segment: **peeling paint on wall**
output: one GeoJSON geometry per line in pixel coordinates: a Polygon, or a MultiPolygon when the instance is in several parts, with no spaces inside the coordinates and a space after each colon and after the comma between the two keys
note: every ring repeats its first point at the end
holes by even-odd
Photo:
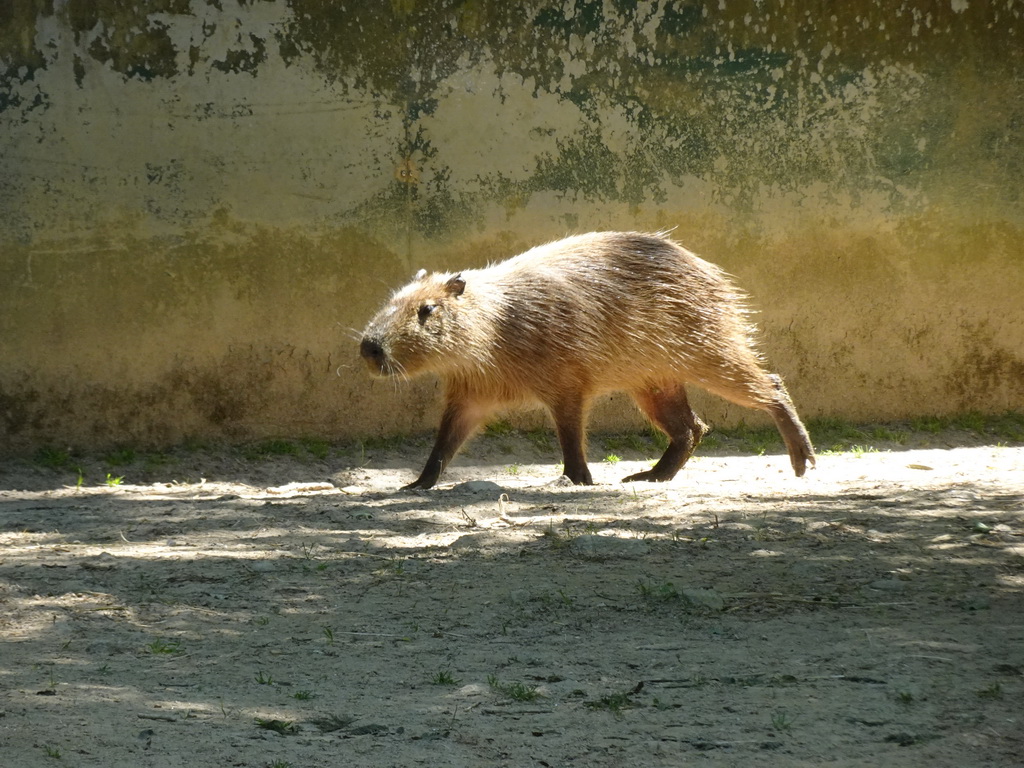
{"type": "MultiPolygon", "coordinates": [[[[351,355],[351,335],[385,294],[419,267],[466,266],[504,257],[542,240],[589,228],[675,228],[679,239],[736,273],[761,307],[768,355],[788,378],[802,411],[871,419],[923,411],[1024,408],[1024,326],[1014,297],[1024,292],[1024,200],[1024,3],[1014,0],[888,5],[859,0],[825,6],[812,0],[701,2],[410,0],[223,0],[217,1],[19,0],[0,8],[0,427],[18,440],[101,442],[118,430],[159,441],[206,433],[235,437],[276,432],[351,434],[377,428],[416,430],[430,421],[429,409],[404,424],[385,421],[397,402],[423,408],[429,382],[399,393],[370,385],[351,355]]],[[[704,405],[719,421],[736,417],[728,407],[711,401],[704,405]]]]}

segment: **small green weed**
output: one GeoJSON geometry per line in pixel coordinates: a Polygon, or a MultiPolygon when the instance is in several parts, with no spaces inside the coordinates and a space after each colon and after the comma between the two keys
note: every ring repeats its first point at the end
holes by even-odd
{"type": "Polygon", "coordinates": [[[614,454],[607,454],[604,460],[606,463],[615,464],[621,461],[621,459],[618,455],[614,454]]]}
{"type": "Polygon", "coordinates": [[[595,701],[587,702],[584,705],[591,709],[608,711],[617,717],[621,717],[624,709],[630,708],[638,705],[633,701],[632,697],[641,691],[643,683],[637,684],[637,686],[630,690],[607,695],[595,701]]]}
{"type": "Polygon", "coordinates": [[[38,450],[35,455],[36,462],[51,469],[60,469],[66,466],[70,460],[70,455],[68,451],[47,447],[43,447],[38,450]]]}
{"type": "Polygon", "coordinates": [[[310,691],[306,690],[301,690],[295,692],[292,696],[295,700],[306,701],[310,700],[314,698],[314,694],[310,691]]]}
{"type": "Polygon", "coordinates": [[[274,685],[274,680],[269,674],[265,674],[261,669],[257,674],[254,679],[256,683],[263,685],[274,685]]]}
{"type": "Polygon", "coordinates": [[[131,448],[121,448],[114,451],[104,457],[104,461],[111,466],[123,466],[132,464],[136,458],[136,452],[131,448]]]}
{"type": "Polygon", "coordinates": [[[520,474],[521,469],[519,464],[513,463],[507,467],[506,471],[509,475],[516,476],[520,474]]]}
{"type": "Polygon", "coordinates": [[[605,436],[602,440],[602,445],[606,451],[613,453],[620,451],[629,450],[641,453],[649,453],[651,446],[649,440],[639,433],[626,433],[619,435],[613,435],[605,436]]]}
{"type": "Polygon", "coordinates": [[[868,453],[879,453],[878,449],[872,446],[853,445],[850,449],[850,452],[854,457],[859,458],[868,453]]]}
{"type": "Polygon", "coordinates": [[[397,450],[409,442],[409,437],[404,435],[393,435],[389,436],[380,436],[368,437],[358,443],[358,452],[364,455],[366,451],[374,451],[389,452],[397,450]]]}
{"type": "Polygon", "coordinates": [[[504,420],[498,420],[487,425],[484,430],[485,435],[491,437],[503,437],[513,434],[515,430],[510,423],[504,420]]]}
{"type": "Polygon", "coordinates": [[[451,686],[459,684],[461,680],[454,677],[450,670],[439,670],[431,679],[432,685],[451,686]]]}
{"type": "Polygon", "coordinates": [[[246,447],[243,452],[247,459],[265,459],[273,457],[290,456],[295,456],[299,454],[300,450],[299,445],[290,440],[280,439],[271,439],[246,447]]]}
{"type": "Polygon", "coordinates": [[[47,757],[54,759],[62,759],[62,752],[58,747],[54,747],[49,745],[44,745],[43,750],[47,757]]]}
{"type": "Polygon", "coordinates": [[[259,728],[273,731],[282,735],[288,735],[297,733],[298,729],[292,721],[284,721],[276,719],[270,719],[256,718],[255,722],[259,728]]]}
{"type": "Polygon", "coordinates": [[[110,487],[116,487],[121,485],[124,478],[121,476],[114,477],[111,473],[106,473],[106,477],[105,484],[110,487]]]}
{"type": "Polygon", "coordinates": [[[660,584],[656,584],[646,583],[641,581],[637,583],[637,590],[642,600],[650,605],[661,604],[676,601],[680,599],[680,593],[673,583],[667,582],[660,584]]]}
{"type": "Polygon", "coordinates": [[[326,459],[330,454],[331,447],[329,443],[323,440],[307,438],[300,441],[302,446],[308,454],[317,459],[322,460],[326,459]]]}
{"type": "Polygon", "coordinates": [[[667,435],[659,429],[651,427],[649,431],[649,435],[656,449],[663,452],[668,448],[670,441],[667,435]]]}
{"type": "Polygon", "coordinates": [[[563,523],[562,531],[556,529],[553,522],[543,531],[542,535],[554,549],[560,549],[569,545],[572,540],[585,533],[593,533],[598,529],[592,523],[588,523],[581,528],[578,523],[574,525],[568,520],[563,523]]]}
{"type": "Polygon", "coordinates": [[[523,433],[527,440],[538,450],[544,452],[551,450],[554,446],[550,432],[545,429],[534,429],[523,433]]]}
{"type": "Polygon", "coordinates": [[[778,710],[771,715],[771,723],[774,730],[779,732],[786,733],[790,732],[793,726],[794,722],[789,716],[785,710],[778,710]]]}
{"type": "Polygon", "coordinates": [[[170,655],[182,653],[182,646],[181,641],[176,639],[172,640],[165,640],[161,638],[157,638],[145,646],[149,652],[156,655],[170,655]]]}
{"type": "Polygon", "coordinates": [[[988,699],[1000,699],[1004,696],[1000,685],[998,681],[988,686],[977,691],[976,694],[979,698],[988,699]]]}
{"type": "Polygon", "coordinates": [[[987,418],[983,415],[977,412],[967,412],[953,417],[950,421],[951,425],[955,428],[979,434],[986,432],[987,422],[987,418]]]}
{"type": "Polygon", "coordinates": [[[488,684],[491,689],[506,696],[515,701],[523,702],[534,701],[542,696],[537,686],[530,685],[520,682],[502,683],[494,674],[488,677],[488,684]]]}

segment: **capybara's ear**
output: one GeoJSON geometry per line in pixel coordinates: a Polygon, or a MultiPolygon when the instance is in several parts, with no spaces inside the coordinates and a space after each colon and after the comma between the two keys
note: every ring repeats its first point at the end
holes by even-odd
{"type": "Polygon", "coordinates": [[[450,296],[460,296],[464,292],[466,284],[460,273],[449,279],[446,284],[445,287],[450,296]]]}
{"type": "Polygon", "coordinates": [[[413,280],[419,281],[427,276],[427,270],[423,269],[419,269],[416,273],[413,280]]]}

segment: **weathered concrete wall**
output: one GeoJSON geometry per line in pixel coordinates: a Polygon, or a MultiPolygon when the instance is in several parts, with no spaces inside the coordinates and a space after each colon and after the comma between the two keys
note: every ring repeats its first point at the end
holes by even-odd
{"type": "MultiPolygon", "coordinates": [[[[675,228],[676,238],[737,275],[760,308],[765,350],[804,414],[867,419],[972,409],[1024,409],[1024,9],[1018,0],[919,2],[700,2],[373,0],[220,1],[17,0],[0,5],[0,431],[6,449],[49,444],[170,443],[190,436],[240,439],[275,434],[337,436],[426,429],[436,414],[436,383],[371,384],[355,354],[353,336],[388,292],[419,268],[475,266],[574,231],[675,228]]],[[[710,398],[701,406],[714,421],[735,420],[747,414],[710,398]]],[[[598,413],[605,424],[622,423],[616,408],[598,413]]]]}

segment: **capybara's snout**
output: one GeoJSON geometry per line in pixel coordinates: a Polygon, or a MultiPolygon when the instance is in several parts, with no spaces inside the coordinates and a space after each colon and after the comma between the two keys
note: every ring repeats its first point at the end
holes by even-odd
{"type": "Polygon", "coordinates": [[[360,347],[360,354],[372,371],[377,374],[383,374],[387,372],[388,368],[386,361],[387,357],[384,349],[380,342],[370,337],[365,337],[361,340],[360,347]]]}

